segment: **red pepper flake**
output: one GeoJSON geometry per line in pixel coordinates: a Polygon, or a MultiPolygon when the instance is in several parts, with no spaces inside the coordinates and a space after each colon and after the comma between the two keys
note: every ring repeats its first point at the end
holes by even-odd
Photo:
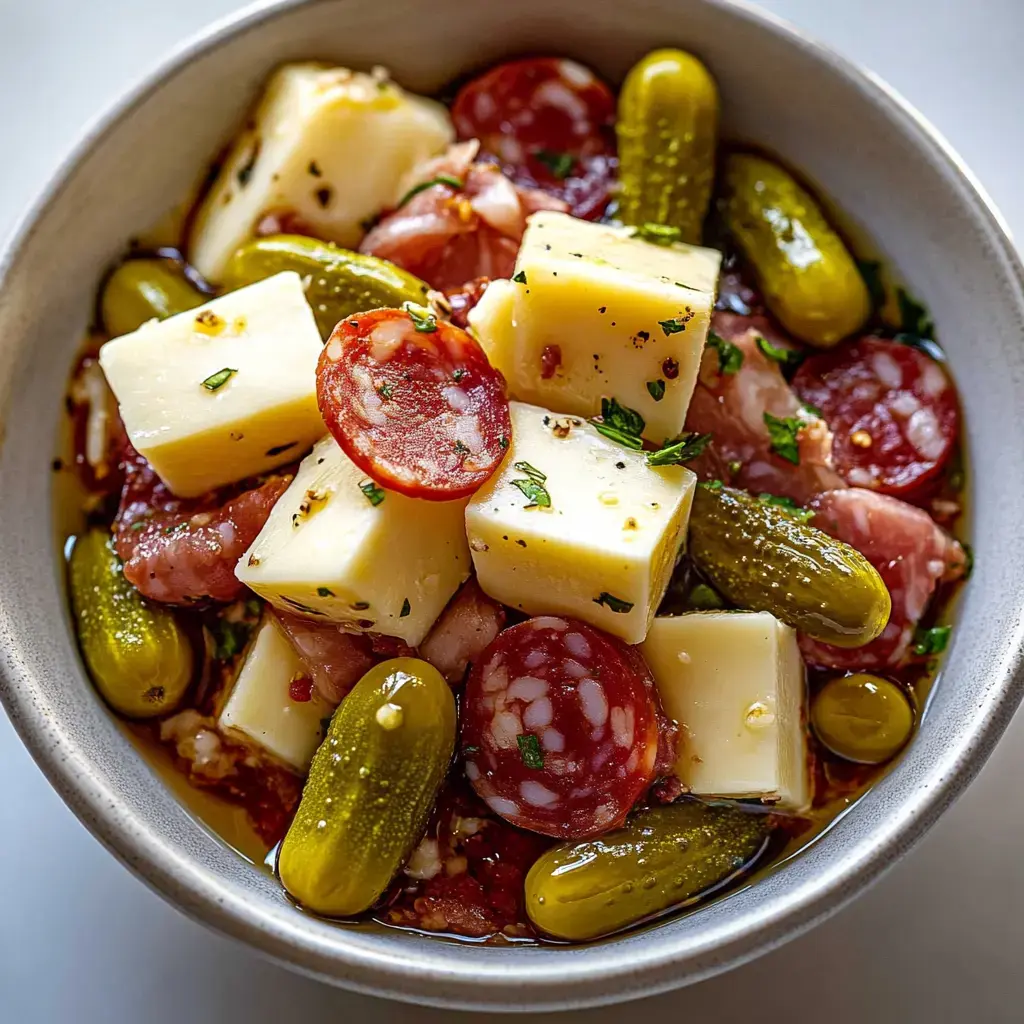
{"type": "Polygon", "coordinates": [[[291,681],[289,688],[289,696],[291,700],[300,703],[304,703],[308,702],[312,699],[313,691],[313,683],[311,679],[306,677],[299,677],[291,681]]]}
{"type": "Polygon", "coordinates": [[[667,357],[662,364],[662,371],[664,376],[668,379],[672,380],[678,378],[679,369],[679,365],[678,361],[671,357],[667,357]]]}
{"type": "Polygon", "coordinates": [[[552,378],[561,365],[561,353],[560,346],[556,345],[549,345],[544,347],[541,354],[541,378],[546,380],[552,378]]]}

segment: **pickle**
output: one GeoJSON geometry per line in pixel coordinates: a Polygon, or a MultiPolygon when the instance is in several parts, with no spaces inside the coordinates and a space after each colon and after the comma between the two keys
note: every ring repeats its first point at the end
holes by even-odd
{"type": "Polygon", "coordinates": [[[387,261],[341,248],[331,243],[296,235],[276,235],[253,240],[236,251],[226,267],[223,282],[226,291],[237,289],[284,271],[295,271],[309,280],[306,293],[322,336],[326,341],[338,322],[348,316],[375,308],[400,308],[405,301],[424,304],[429,288],[426,283],[387,261]]]}
{"type": "Polygon", "coordinates": [[[543,854],[530,869],[525,883],[526,909],[531,920],[544,934],[578,942],[608,935],[698,897],[747,866],[762,850],[770,830],[766,815],[746,812],[734,806],[705,804],[693,799],[649,809],[634,816],[623,828],[595,839],[559,845],[543,854]]]}
{"type": "Polygon", "coordinates": [[[699,59],[678,49],[655,50],[633,67],[626,78],[620,94],[617,125],[619,160],[619,216],[626,225],[639,226],[650,223],[678,229],[681,241],[699,245],[713,187],[718,130],[719,100],[716,83],[699,59]]]}
{"type": "Polygon", "coordinates": [[[791,334],[814,347],[829,348],[861,328],[872,312],[869,292],[855,261],[836,231],[829,224],[819,204],[785,169],[767,159],[749,154],[735,154],[725,159],[722,210],[724,222],[755,272],[768,307],[791,334]]]}
{"type": "Polygon", "coordinates": [[[190,642],[171,611],[146,603],[134,586],[124,578],[122,567],[105,530],[92,529],[76,540],[70,559],[69,572],[70,596],[82,652],[96,689],[115,710],[130,718],[149,718],[170,712],[181,702],[192,678],[193,658],[190,642]]]}
{"type": "Polygon", "coordinates": [[[146,322],[155,318],[160,319],[195,308],[210,298],[194,287],[180,271],[172,260],[160,258],[140,258],[127,260],[117,267],[106,281],[101,298],[101,314],[105,330],[113,337],[133,332],[146,322]]]}
{"type": "Polygon", "coordinates": [[[914,724],[914,712],[904,691],[892,681],[867,673],[857,673],[831,679],[816,695],[811,708],[811,721],[815,732],[821,742],[836,755],[852,762],[875,765],[888,761],[903,748],[910,738],[914,724]]]}
{"type": "Polygon", "coordinates": [[[689,554],[717,590],[738,607],[758,611],[768,611],[787,624],[816,639],[844,648],[860,647],[877,637],[888,623],[891,597],[875,568],[857,550],[804,523],[779,506],[764,503],[746,493],[729,488],[703,485],[696,488],[689,527],[689,554]]]}
{"type": "Polygon", "coordinates": [[[398,658],[379,664],[366,673],[335,711],[327,735],[314,757],[299,808],[281,846],[277,870],[283,886],[302,906],[326,916],[348,917],[365,911],[377,900],[420,839],[453,752],[456,724],[455,702],[449,686],[434,667],[416,658],[398,658]]]}

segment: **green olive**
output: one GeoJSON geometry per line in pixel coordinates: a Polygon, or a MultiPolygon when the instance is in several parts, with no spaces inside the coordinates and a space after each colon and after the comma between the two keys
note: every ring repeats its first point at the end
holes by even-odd
{"type": "Polygon", "coordinates": [[[130,718],[149,718],[170,712],[180,703],[192,679],[193,650],[172,611],[145,602],[134,586],[124,578],[122,567],[105,530],[93,529],[77,539],[69,563],[69,589],[81,650],[97,690],[115,710],[130,718]]]}
{"type": "Polygon", "coordinates": [[[407,301],[423,304],[430,287],[419,279],[385,260],[344,249],[333,244],[304,236],[279,235],[261,238],[247,243],[234,253],[224,272],[223,284],[226,291],[237,289],[284,271],[295,271],[308,280],[306,294],[322,336],[326,340],[340,320],[356,313],[384,307],[399,308],[407,301]]]}
{"type": "Polygon", "coordinates": [[[825,747],[840,757],[853,762],[875,765],[888,761],[903,748],[910,738],[914,725],[914,713],[910,702],[902,689],[889,680],[867,673],[857,673],[831,679],[817,694],[812,704],[811,721],[816,734],[825,747]]]}
{"type": "Polygon", "coordinates": [[[334,713],[326,737],[313,759],[298,811],[281,846],[277,868],[283,886],[300,904],[322,915],[348,917],[365,911],[378,899],[421,837],[453,752],[457,715],[451,690],[436,668],[416,658],[399,658],[380,663],[363,676],[334,713]]]}
{"type": "Polygon", "coordinates": [[[608,935],[695,898],[747,867],[763,848],[770,829],[767,816],[750,813],[729,805],[710,805],[691,799],[667,806],[651,808],[635,815],[623,828],[594,839],[559,845],[543,854],[530,869],[525,884],[527,914],[544,934],[579,942],[608,935]]]}
{"type": "Polygon", "coordinates": [[[192,309],[209,299],[191,284],[172,260],[161,258],[127,259],[116,268],[106,281],[101,299],[101,313],[104,327],[113,338],[135,331],[144,323],[155,318],[160,319],[192,309]]]}
{"type": "Polygon", "coordinates": [[[713,186],[718,132],[719,100],[717,87],[706,67],[695,57],[681,50],[664,49],[652,52],[630,70],[621,89],[617,125],[620,181],[619,202],[620,217],[626,225],[656,224],[679,229],[681,241],[699,244],[713,186]]]}
{"type": "Polygon", "coordinates": [[[827,349],[861,328],[871,313],[871,299],[857,264],[815,199],[780,165],[752,154],[733,154],[724,161],[722,213],[725,224],[754,269],[769,308],[790,333],[811,345],[827,349]]]}

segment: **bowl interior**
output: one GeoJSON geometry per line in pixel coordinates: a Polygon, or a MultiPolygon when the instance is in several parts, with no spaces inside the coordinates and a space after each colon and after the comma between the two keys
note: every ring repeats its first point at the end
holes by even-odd
{"type": "Polygon", "coordinates": [[[122,859],[186,911],[303,970],[355,988],[422,1002],[524,1009],[587,1005],[654,992],[697,979],[782,942],[852,896],[911,843],[977,771],[1018,703],[1024,539],[1015,528],[1014,510],[1024,505],[1024,481],[1014,447],[1024,432],[1024,298],[1020,266],[995,216],[926,127],[876,83],[762,14],[723,0],[635,0],[630,5],[563,0],[462,3],[458,0],[330,0],[264,4],[176,55],[76,151],[0,264],[0,693],[19,731],[58,790],[92,830],[122,859]],[[486,947],[431,941],[405,932],[335,927],[297,913],[271,878],[249,866],[185,812],[123,737],[85,679],[72,638],[63,592],[63,564],[55,537],[50,472],[67,372],[90,315],[96,281],[130,239],[185,195],[235,126],[269,70],[281,61],[317,57],[365,67],[382,62],[408,88],[432,93],[459,73],[512,54],[554,52],[578,58],[614,82],[648,48],[676,44],[701,54],[721,85],[725,134],[770,147],[818,183],[930,307],[962,392],[971,462],[976,574],[965,595],[947,664],[915,743],[887,777],[810,849],[757,884],[686,917],[584,948],[486,947]]]}

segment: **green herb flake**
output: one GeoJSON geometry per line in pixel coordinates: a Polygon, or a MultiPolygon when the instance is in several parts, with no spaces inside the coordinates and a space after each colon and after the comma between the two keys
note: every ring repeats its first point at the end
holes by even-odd
{"type": "Polygon", "coordinates": [[[400,200],[396,208],[401,208],[413,198],[420,193],[436,185],[442,185],[450,187],[456,190],[461,190],[464,186],[463,181],[453,176],[442,174],[413,186],[400,200]]]}
{"type": "Polygon", "coordinates": [[[375,484],[371,479],[359,484],[359,488],[372,506],[379,506],[385,499],[385,492],[375,484]]]}
{"type": "Polygon", "coordinates": [[[530,478],[539,483],[544,483],[548,477],[544,473],[526,461],[514,462],[514,468],[520,472],[524,473],[530,478]]]}
{"type": "Polygon", "coordinates": [[[457,453],[464,454],[470,454],[470,449],[462,441],[457,439],[454,444],[454,449],[457,453]]]}
{"type": "Polygon", "coordinates": [[[132,532],[136,532],[140,531],[145,528],[147,522],[143,521],[138,521],[133,523],[130,528],[132,532]]]}
{"type": "Polygon", "coordinates": [[[543,484],[534,479],[517,479],[510,482],[516,487],[529,499],[529,503],[524,507],[528,508],[551,508],[550,494],[543,484]]]}
{"type": "Polygon", "coordinates": [[[755,342],[758,349],[766,358],[779,364],[782,369],[795,370],[806,359],[806,354],[797,350],[775,345],[767,339],[759,336],[755,342]]]}
{"type": "Polygon", "coordinates": [[[641,436],[646,425],[644,418],[635,410],[621,405],[616,399],[602,397],[602,422],[624,433],[641,436]]]}
{"type": "Polygon", "coordinates": [[[463,368],[458,368],[453,371],[452,377],[454,381],[458,383],[466,376],[467,371],[463,368]]]}
{"type": "Polygon", "coordinates": [[[743,463],[739,460],[732,460],[727,464],[727,468],[731,476],[735,477],[743,469],[743,463]]]}
{"type": "Polygon", "coordinates": [[[234,375],[238,373],[238,369],[225,367],[205,379],[201,382],[201,386],[210,392],[214,392],[218,390],[234,375]]]}
{"type": "Polygon", "coordinates": [[[659,325],[662,329],[665,335],[670,336],[685,331],[687,322],[687,318],[673,318],[663,321],[659,321],[659,325]]]}
{"type": "Polygon", "coordinates": [[[317,594],[321,597],[331,597],[335,596],[334,592],[327,587],[323,586],[319,586],[317,589],[317,594]]]}
{"type": "Polygon", "coordinates": [[[243,651],[252,633],[252,625],[245,622],[235,622],[222,618],[209,628],[214,642],[214,658],[219,661],[230,661],[243,651]]]}
{"type": "Polygon", "coordinates": [[[629,434],[603,423],[595,421],[591,421],[596,430],[610,440],[625,447],[635,450],[641,450],[643,446],[642,439],[633,434],[629,434]]]}
{"type": "Polygon", "coordinates": [[[412,320],[415,330],[420,333],[432,333],[437,331],[438,327],[436,317],[432,311],[425,307],[406,301],[402,307],[412,320]]]}
{"type": "Polygon", "coordinates": [[[673,440],[667,440],[665,444],[661,449],[647,454],[647,464],[653,467],[679,465],[696,458],[703,453],[712,439],[712,433],[702,434],[694,432],[681,434],[673,440]]]}
{"type": "Polygon", "coordinates": [[[762,504],[779,508],[795,519],[802,523],[808,523],[814,516],[814,511],[800,506],[791,498],[783,496],[778,496],[765,492],[758,495],[758,501],[762,504]]]}
{"type": "Polygon", "coordinates": [[[953,627],[948,626],[938,626],[925,629],[918,629],[915,633],[913,650],[916,655],[929,656],[943,653],[947,648],[951,633],[953,627]]]}
{"type": "Polygon", "coordinates": [[[872,308],[876,310],[882,307],[886,301],[886,290],[882,274],[882,262],[875,260],[858,260],[857,265],[871,299],[872,308]]]}
{"type": "Polygon", "coordinates": [[[905,289],[901,288],[897,292],[898,305],[900,316],[901,332],[919,339],[932,339],[936,331],[925,307],[911,297],[905,289]]]}
{"type": "Polygon", "coordinates": [[[564,180],[570,176],[576,164],[576,159],[571,153],[553,151],[544,149],[539,149],[533,152],[534,158],[546,167],[557,180],[564,180]]]}
{"type": "Polygon", "coordinates": [[[822,410],[816,406],[808,402],[801,402],[802,408],[810,414],[820,419],[824,419],[824,414],[822,410]]]}
{"type": "Polygon", "coordinates": [[[527,733],[517,735],[517,742],[523,763],[530,769],[542,769],[544,765],[544,758],[537,735],[527,733]]]}
{"type": "Polygon", "coordinates": [[[521,270],[512,277],[512,282],[519,283],[525,285],[527,284],[527,277],[525,271],[521,270]]]}
{"type": "Polygon", "coordinates": [[[719,479],[715,479],[710,481],[705,481],[698,483],[698,486],[711,491],[715,492],[723,490],[724,486],[723,482],[719,479]]]}
{"type": "Polygon", "coordinates": [[[781,458],[795,465],[800,465],[799,440],[799,435],[804,425],[803,421],[796,417],[778,418],[765,411],[763,418],[769,434],[771,450],[781,458]]]}
{"type": "Polygon", "coordinates": [[[743,364],[744,358],[742,350],[713,331],[709,331],[707,336],[706,347],[710,347],[717,353],[720,373],[727,375],[733,375],[739,371],[743,364]]]}
{"type": "Polygon", "coordinates": [[[464,747],[462,751],[463,756],[469,756],[480,752],[481,747],[474,745],[469,745],[464,747]]]}
{"type": "Polygon", "coordinates": [[[507,450],[509,446],[509,439],[505,435],[501,435],[498,440],[499,446],[502,450],[507,450]]]}
{"type": "Polygon", "coordinates": [[[405,598],[401,609],[399,617],[402,618],[409,616],[411,612],[411,607],[409,599],[405,598]]]}
{"type": "Polygon", "coordinates": [[[379,396],[385,400],[390,400],[393,396],[393,387],[388,383],[381,384],[376,390],[379,396]]]}
{"type": "Polygon", "coordinates": [[[602,592],[598,598],[593,599],[594,603],[601,605],[605,605],[611,612],[622,614],[628,613],[634,608],[634,603],[623,600],[607,592],[602,592]]]}
{"type": "Polygon", "coordinates": [[[663,246],[669,246],[681,239],[681,230],[677,227],[649,222],[645,223],[633,229],[633,237],[655,244],[663,246]]]}
{"type": "Polygon", "coordinates": [[[659,402],[663,399],[666,389],[665,381],[660,379],[650,381],[646,382],[646,387],[648,392],[655,402],[659,402]]]}
{"type": "Polygon", "coordinates": [[[965,560],[964,559],[963,580],[969,579],[973,572],[975,562],[973,548],[966,541],[961,541],[961,546],[964,552],[965,560]]]}

